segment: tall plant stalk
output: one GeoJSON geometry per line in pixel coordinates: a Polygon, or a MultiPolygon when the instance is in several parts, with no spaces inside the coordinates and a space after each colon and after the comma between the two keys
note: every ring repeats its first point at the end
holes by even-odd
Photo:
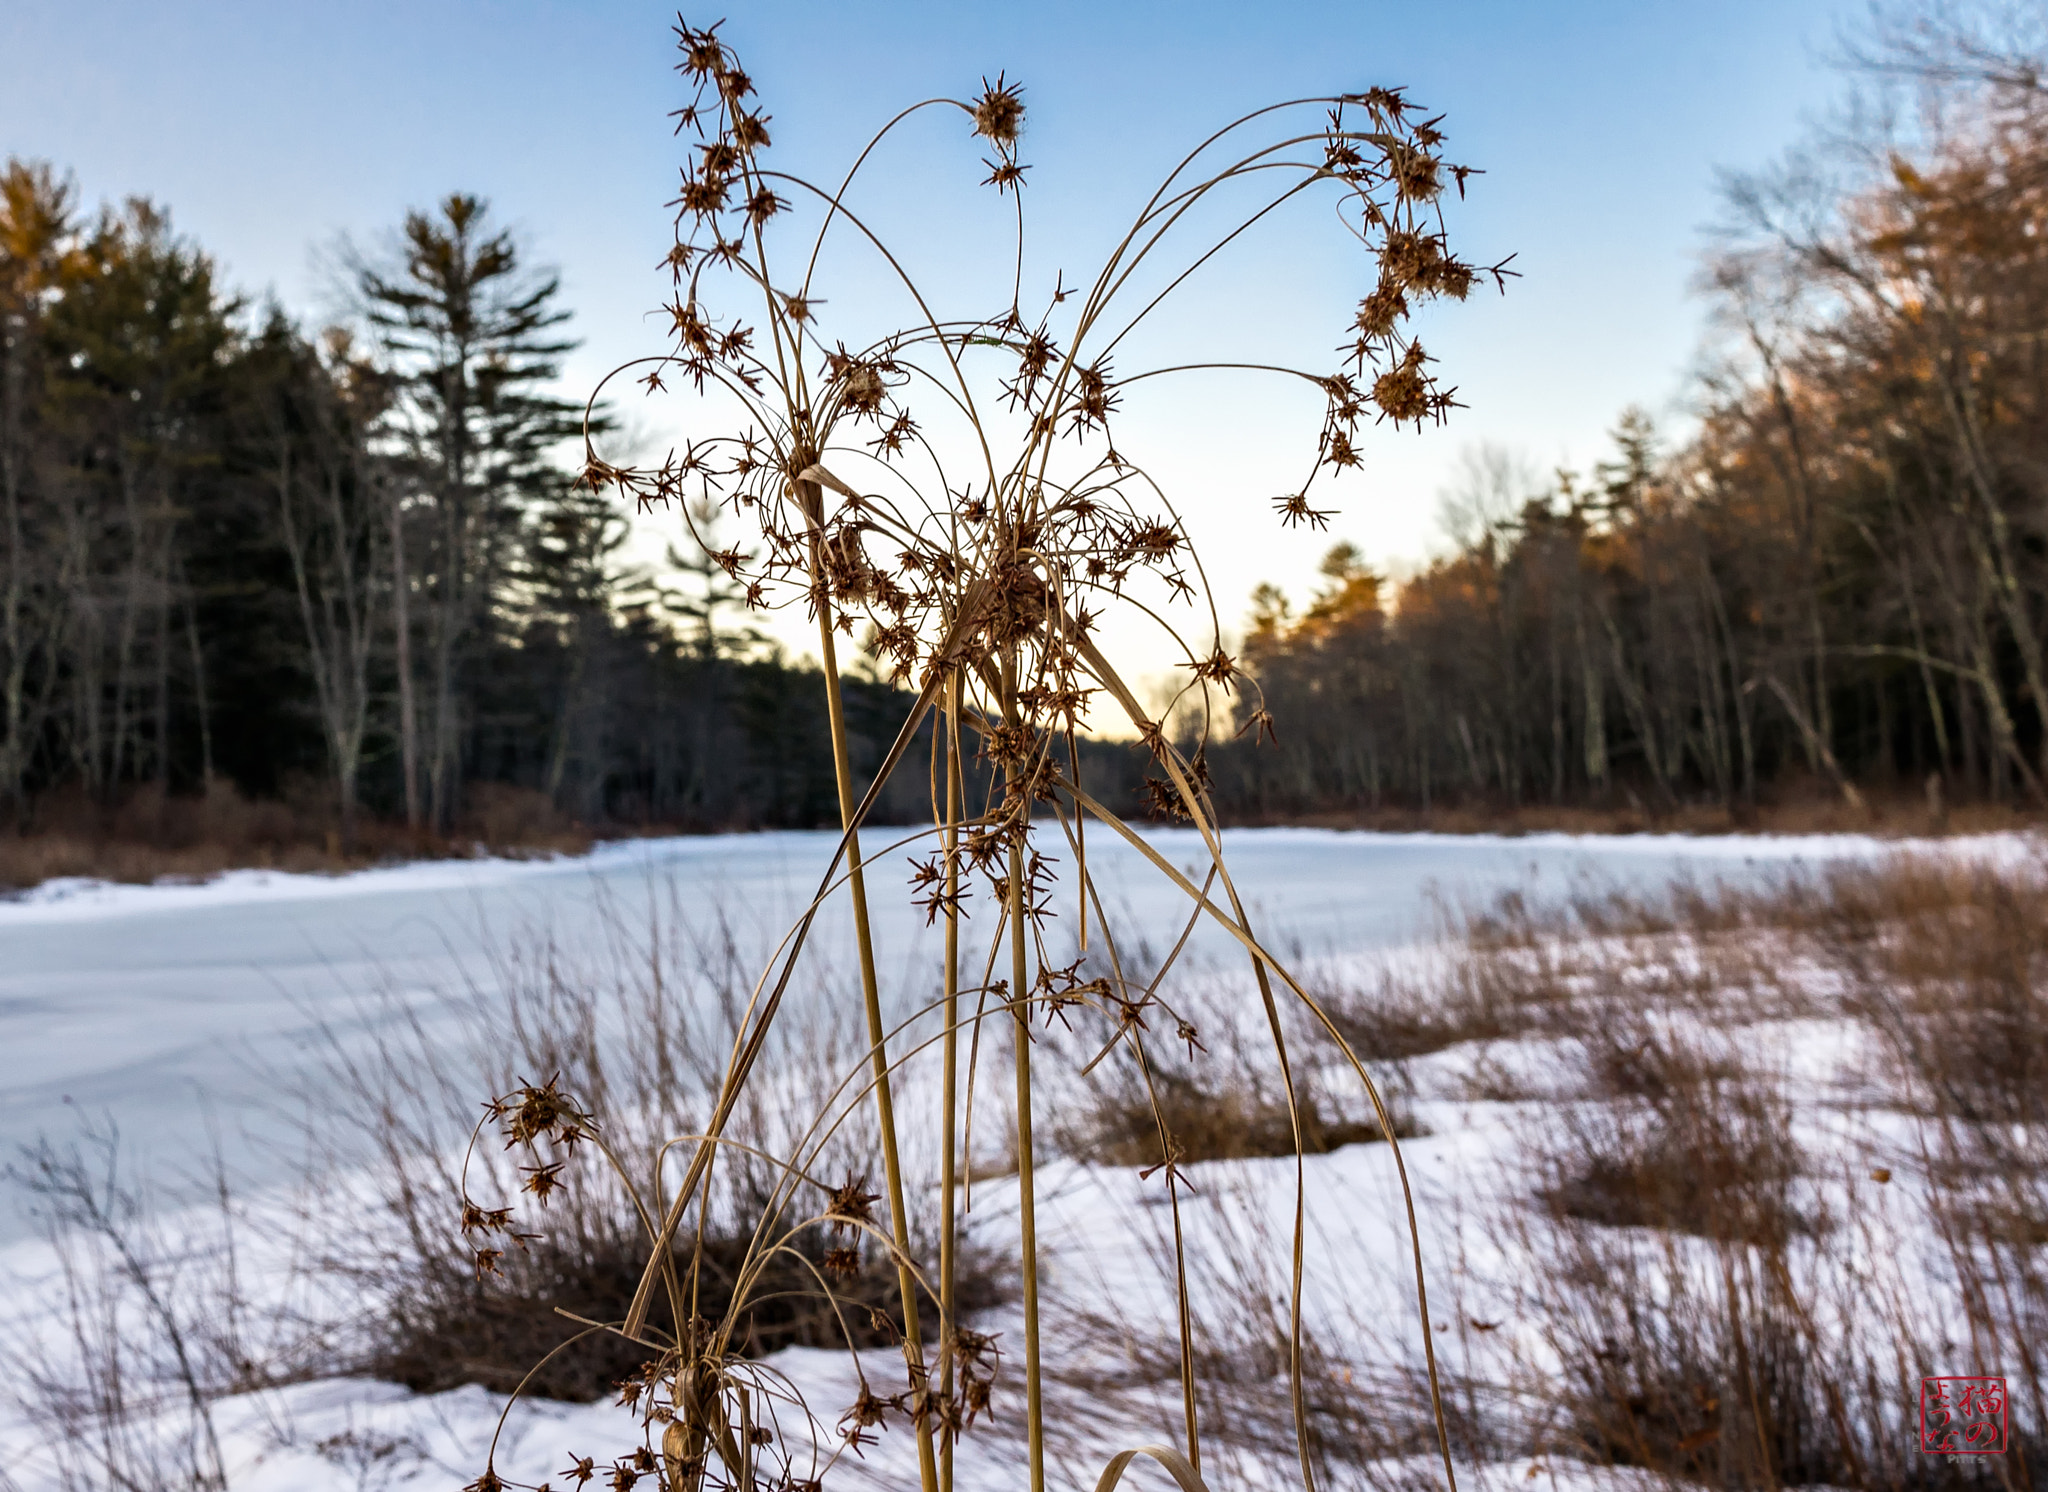
{"type": "MultiPolygon", "coordinates": [[[[941,1173],[941,1329],[951,1336],[958,1323],[957,1237],[958,1175],[958,1078],[960,895],[960,827],[964,811],[964,785],[960,749],[960,680],[957,675],[948,680],[943,718],[945,761],[944,804],[941,819],[946,891],[943,989],[941,1173]]],[[[940,1346],[940,1394],[950,1403],[954,1392],[954,1351],[950,1339],[940,1346]]],[[[949,1492],[953,1485],[953,1437],[947,1436],[940,1447],[940,1485],[949,1492]]]]}
{"type": "MultiPolygon", "coordinates": [[[[1039,1309],[1030,1009],[1025,920],[1027,915],[1023,837],[1011,836],[1008,853],[1008,922],[1010,946],[1010,1008],[1013,1014],[1015,1127],[1019,1190],[1021,1283],[1024,1323],[1028,1457],[1032,1492],[1044,1492],[1043,1395],[1039,1309]]],[[[1002,660],[1002,701],[1006,728],[1019,728],[1015,653],[1005,653],[1002,660]]],[[[1013,794],[1021,786],[1013,766],[1006,777],[1013,794]]]]}
{"type": "MultiPolygon", "coordinates": [[[[1324,525],[1314,484],[1359,463],[1367,419],[1421,425],[1452,406],[1405,321],[1424,300],[1463,297],[1485,273],[1451,255],[1439,207],[1466,172],[1441,160],[1439,131],[1393,89],[1297,100],[1248,115],[1211,136],[1167,175],[1074,308],[1059,279],[1038,315],[1024,313],[1022,90],[1000,77],[971,100],[927,99],[885,124],[834,190],[769,167],[767,119],[719,29],[681,28],[682,72],[697,90],[679,115],[696,145],[679,194],[669,353],[634,366],[651,394],[674,381],[729,433],[694,435],[655,469],[613,465],[589,447],[584,480],[692,516],[718,510],[758,525],[760,551],[706,549],[755,606],[804,605],[816,618],[842,834],[817,896],[775,954],[744,1014],[716,1105],[671,1199],[646,1205],[650,1259],[620,1332],[649,1351],[639,1403],[672,1487],[750,1486],[773,1455],[784,1485],[810,1483],[894,1422],[914,1429],[924,1492],[952,1492],[958,1441],[989,1408],[1000,1365],[993,1339],[960,1320],[960,1222],[982,1019],[1012,1039],[1026,1438],[1031,1492],[1045,1492],[1047,1366],[1062,1346],[1038,1280],[1034,1013],[1101,1021],[1105,1046],[1151,1081],[1141,1035],[1156,1010],[1197,1050],[1194,1025],[1173,1004],[1165,976],[1198,920],[1213,921],[1246,949],[1292,1103],[1281,1000],[1296,1000],[1356,1071],[1401,1162],[1385,1104],[1341,1033],[1258,938],[1226,867],[1206,784],[1202,738],[1221,715],[1264,722],[1256,690],[1227,653],[1184,527],[1163,491],[1110,440],[1125,391],[1187,366],[1294,378],[1321,412],[1299,482],[1272,503],[1283,525],[1324,525]],[[742,1092],[748,1088],[824,902],[843,889],[851,905],[869,1055],[784,1155],[767,1157],[781,1176],[754,1227],[757,1261],[820,1229],[857,1240],[826,1255],[832,1269],[857,1273],[865,1240],[894,1265],[908,1384],[877,1393],[857,1352],[858,1396],[832,1430],[738,1352],[736,1324],[764,1267],[750,1263],[722,1323],[698,1323],[684,1307],[674,1241],[713,1204],[707,1180],[742,1092]],[[1297,199],[1327,191],[1366,252],[1372,285],[1353,314],[1343,366],[1318,374],[1242,358],[1116,375],[1109,354],[1220,252],[1297,199]],[[854,189],[891,135],[932,111],[963,112],[985,151],[989,185],[1016,200],[1015,268],[982,314],[945,316],[859,214],[854,189]],[[861,828],[930,720],[933,827],[911,833],[913,903],[945,928],[939,998],[892,1029],[881,997],[861,828]],[[1187,929],[1149,985],[1129,980],[1081,850],[1087,817],[1110,829],[1189,899],[1187,929]],[[1210,865],[1199,887],[1081,782],[1075,740],[1099,699],[1137,735],[1160,772],[1144,789],[1155,813],[1196,827],[1210,865]],[[938,1281],[912,1253],[894,1078],[929,1052],[940,1062],[938,1281]],[[844,633],[918,692],[870,787],[856,796],[836,634],[844,633]],[[1189,722],[1183,736],[1148,715],[1093,639],[1099,606],[1153,619],[1190,674],[1165,717],[1189,722]],[[872,255],[908,308],[900,327],[851,350],[820,329],[836,252],[872,255]],[[1050,805],[1073,849],[1078,901],[1103,947],[1063,966],[1046,946],[1054,863],[1035,848],[1040,806],[1050,805]],[[890,1218],[884,1227],[857,1179],[836,1187],[817,1174],[827,1143],[856,1127],[881,1155],[890,1218]],[[997,911],[982,955],[964,950],[968,901],[980,885],[997,911]],[[754,1437],[771,1402],[807,1419],[806,1435],[754,1437]],[[936,1365],[927,1365],[919,1293],[935,1297],[940,1325],[936,1365]],[[713,283],[738,284],[754,320],[713,309],[713,283]],[[653,1307],[665,1281],[675,1320],[664,1327],[653,1307]],[[962,1033],[971,1034],[965,1104],[959,1089],[962,1033]],[[789,218],[808,225],[793,253],[782,236],[789,218]],[[1186,627],[1170,622],[1173,603],[1194,607],[1186,627]],[[986,771],[968,772],[969,737],[986,771]]],[[[1099,1485],[1111,1490],[1138,1453],[1152,1456],[1191,1492],[1202,1488],[1189,1273],[1177,1269],[1185,1450],[1150,1447],[1113,1458],[1099,1485]]],[[[1304,1484],[1313,1486],[1300,1334],[1306,1234],[1298,1185],[1290,1274],[1295,1418],[1304,1484]]],[[[1161,1155],[1180,1250],[1178,1146],[1155,1104],[1161,1155]]]]}
{"type": "MultiPolygon", "coordinates": [[[[911,1247],[891,1077],[859,837],[859,805],[854,793],[843,698],[838,671],[829,596],[822,589],[823,571],[814,547],[812,567],[819,594],[818,614],[821,660],[828,706],[828,719],[844,839],[843,847],[857,945],[864,1010],[870,1046],[873,1094],[882,1152],[903,1319],[904,1353],[914,1382],[926,1373],[911,1247]]],[[[925,1492],[937,1492],[939,1481],[931,1424],[927,1418],[916,1423],[921,1481],[925,1492]]],[[[821,503],[816,484],[803,484],[806,506],[821,503]]]]}

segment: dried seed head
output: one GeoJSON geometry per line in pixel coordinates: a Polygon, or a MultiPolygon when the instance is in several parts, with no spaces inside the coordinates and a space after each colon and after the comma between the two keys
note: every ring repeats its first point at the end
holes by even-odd
{"type": "Polygon", "coordinates": [[[826,1273],[848,1278],[856,1277],[860,1272],[861,1266],[859,1250],[849,1247],[838,1247],[827,1250],[821,1260],[821,1267],[826,1273]]]}
{"type": "Polygon", "coordinates": [[[993,86],[983,79],[984,90],[974,105],[975,134],[989,139],[1000,146],[1013,145],[1018,139],[1024,114],[1024,107],[1021,100],[1021,84],[1006,84],[1004,75],[1000,74],[993,86]]]}
{"type": "Polygon", "coordinates": [[[1210,657],[1185,666],[1191,667],[1198,678],[1221,685],[1226,691],[1232,688],[1237,671],[1234,660],[1219,647],[1210,657]]]}
{"type": "Polygon", "coordinates": [[[844,385],[844,401],[846,409],[857,416],[872,416],[879,413],[887,390],[880,369],[868,363],[856,363],[848,369],[844,385]]]}
{"type": "Polygon", "coordinates": [[[879,1199],[879,1194],[865,1193],[866,1177],[849,1177],[845,1184],[833,1191],[827,1209],[827,1216],[832,1219],[835,1231],[854,1232],[860,1224],[872,1225],[874,1221],[872,1204],[879,1199]]]}
{"type": "MultiPolygon", "coordinates": [[[[901,1333],[887,1311],[878,1306],[870,1305],[867,1309],[869,1328],[888,1345],[896,1345],[902,1341],[901,1333]]],[[[903,1408],[903,1398],[899,1396],[890,1401],[893,1407],[903,1408]]]]}
{"type": "Polygon", "coordinates": [[[1408,311],[1408,303],[1399,285],[1384,278],[1380,285],[1361,302],[1355,321],[1356,329],[1367,338],[1379,339],[1390,336],[1408,311]]]}
{"type": "Polygon", "coordinates": [[[677,66],[694,81],[701,82],[708,78],[723,74],[727,67],[724,49],[715,34],[718,26],[714,25],[699,32],[684,26],[678,29],[679,46],[685,60],[677,66]]]}
{"type": "Polygon", "coordinates": [[[1311,507],[1306,493],[1295,493],[1273,498],[1274,509],[1282,515],[1283,527],[1292,528],[1305,522],[1313,529],[1325,529],[1335,510],[1321,510],[1311,507]]]}
{"type": "Polygon", "coordinates": [[[989,168],[991,174],[983,181],[982,185],[996,185],[1001,193],[1024,185],[1024,177],[1029,167],[1010,160],[995,162],[984,159],[983,164],[989,168]]]}
{"type": "Polygon", "coordinates": [[[560,1175],[565,1163],[559,1161],[543,1165],[520,1168],[527,1176],[520,1189],[532,1193],[544,1206],[553,1193],[561,1187],[560,1175]]]}
{"type": "Polygon", "coordinates": [[[1437,157],[1425,150],[1406,144],[1396,144],[1389,149],[1387,156],[1388,171],[1397,189],[1404,198],[1412,202],[1431,202],[1442,192],[1440,165],[1437,157]]]}
{"type": "MultiPolygon", "coordinates": [[[[1386,417],[1400,423],[1412,421],[1419,422],[1429,414],[1431,406],[1425,377],[1415,365],[1406,362],[1376,378],[1371,397],[1386,417]]],[[[1357,458],[1340,432],[1333,440],[1330,459],[1333,464],[1357,464],[1357,458]]]]}
{"type": "Polygon", "coordinates": [[[508,1231],[511,1223],[511,1208],[486,1209],[465,1197],[461,1207],[460,1228],[465,1237],[477,1232],[489,1233],[508,1231]]]}
{"type": "Polygon", "coordinates": [[[685,175],[679,196],[674,202],[684,212],[703,219],[724,209],[730,192],[730,178],[726,174],[713,172],[708,169],[695,175],[685,175]]]}
{"type": "Polygon", "coordinates": [[[526,1085],[515,1091],[512,1102],[507,1105],[512,1118],[505,1128],[509,1144],[532,1144],[536,1139],[552,1137],[556,1143],[566,1145],[584,1137],[590,1126],[590,1117],[558,1088],[559,1074],[542,1085],[526,1085]]]}
{"type": "Polygon", "coordinates": [[[1394,285],[1429,288],[1437,268],[1443,258],[1442,245],[1439,237],[1424,232],[1403,230],[1389,233],[1381,253],[1384,281],[1394,285]]]}
{"type": "Polygon", "coordinates": [[[872,1428],[883,1424],[888,1410],[892,1407],[889,1401],[874,1395],[864,1382],[860,1388],[856,1401],[841,1418],[840,1427],[850,1441],[856,1438],[850,1431],[872,1428]]]}
{"type": "Polygon", "coordinates": [[[1464,262],[1446,257],[1441,261],[1433,278],[1432,289],[1437,293],[1461,301],[1467,297],[1476,279],[1476,273],[1472,267],[1464,262]]]}

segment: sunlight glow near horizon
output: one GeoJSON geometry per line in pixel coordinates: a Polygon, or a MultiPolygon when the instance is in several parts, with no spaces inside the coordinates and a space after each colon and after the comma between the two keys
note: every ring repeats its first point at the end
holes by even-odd
{"type": "MultiPolygon", "coordinates": [[[[1705,308],[1687,292],[1719,169],[1763,166],[1840,87],[1818,58],[1851,12],[1845,0],[1729,0],[1715,7],[1480,0],[1418,12],[1384,3],[1043,5],[1026,9],[911,3],[840,7],[809,0],[754,0],[731,8],[724,31],[759,84],[781,168],[835,181],[866,135],[906,101],[969,94],[1000,69],[1026,84],[1030,278],[1084,275],[1180,153],[1218,124],[1273,99],[1393,82],[1445,119],[1448,158],[1484,169],[1449,215],[1454,247],[1476,261],[1516,254],[1511,291],[1423,312],[1418,331],[1466,408],[1424,435],[1375,432],[1329,535],[1283,532],[1268,508],[1275,450],[1292,470],[1320,412],[1314,401],[1183,384],[1169,396],[1134,398],[1118,446],[1172,480],[1228,628],[1262,579],[1304,596],[1330,542],[1350,538],[1381,568],[1412,567],[1440,547],[1435,505],[1461,450],[1484,440],[1520,451],[1538,471],[1593,464],[1620,409],[1636,402],[1680,428],[1705,308]]],[[[343,231],[372,246],[406,211],[455,190],[479,191],[528,241],[535,262],[558,265],[583,345],[568,363],[564,392],[582,395],[613,365],[660,348],[668,210],[681,149],[665,115],[679,103],[667,6],[561,0],[375,0],[333,9],[222,2],[170,10],[129,0],[17,0],[0,20],[0,149],[74,171],[87,203],[140,193],[170,205],[177,226],[218,258],[225,282],[317,322],[331,305],[312,251],[343,231]]],[[[1326,222],[1308,261],[1332,281],[1308,280],[1288,239],[1252,244],[1191,298],[1233,335],[1270,312],[1277,347],[1320,369],[1364,284],[1326,222]]],[[[951,123],[905,140],[903,193],[891,201],[886,178],[875,211],[914,230],[918,173],[944,173],[947,201],[975,203],[981,151],[951,123]]],[[[650,449],[681,441],[625,397],[619,412],[650,449]]],[[[1165,677],[1173,661],[1149,642],[1108,633],[1137,651],[1136,674],[1165,677]]],[[[649,527],[640,554],[655,561],[674,521],[649,527]]],[[[935,233],[934,274],[945,283],[947,234],[935,233]]],[[[805,652],[802,625],[775,629],[805,652]]]]}

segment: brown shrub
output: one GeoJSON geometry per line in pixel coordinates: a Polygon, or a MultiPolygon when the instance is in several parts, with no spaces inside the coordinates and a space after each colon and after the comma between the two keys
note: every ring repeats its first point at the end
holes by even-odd
{"type": "MultiPolygon", "coordinates": [[[[613,1332],[589,1331],[560,1313],[613,1324],[624,1319],[646,1263],[650,1245],[629,1214],[612,1217],[570,1199],[560,1232],[506,1252],[496,1277],[479,1278],[466,1248],[422,1254],[387,1299],[364,1370],[423,1393],[474,1383],[507,1394],[524,1382],[531,1396],[585,1402],[608,1396],[649,1357],[647,1350],[613,1332]]],[[[869,1245],[859,1274],[834,1277],[830,1296],[818,1283],[829,1242],[814,1230],[791,1241],[792,1251],[767,1260],[738,1319],[737,1349],[755,1358],[788,1347],[881,1347],[900,1340],[903,1322],[895,1270],[869,1245]]],[[[695,1313],[719,1322],[731,1311],[739,1270],[747,1263],[754,1239],[737,1227],[725,1234],[679,1238],[674,1251],[679,1271],[699,1262],[695,1313]]],[[[956,1264],[956,1297],[965,1313],[983,1311],[1008,1299],[993,1253],[965,1240],[956,1264]]],[[[926,1278],[936,1280],[935,1250],[926,1248],[926,1278]]]]}
{"type": "Polygon", "coordinates": [[[1550,1272],[1538,1284],[1543,1336],[1559,1362],[1552,1403],[1558,1418],[1549,1430],[1554,1448],[1598,1465],[1636,1467],[1692,1485],[1747,1489],[1793,1485],[1868,1486],[1866,1462],[1829,1394],[1841,1364],[1820,1359],[1806,1319],[1768,1267],[1758,1267],[1747,1253],[1694,1261],[1667,1239],[1647,1250],[1612,1246],[1581,1231],[1552,1242],[1550,1272]]]}
{"type": "MultiPolygon", "coordinates": [[[[325,1267],[350,1280],[374,1306],[357,1368],[430,1391],[472,1382],[507,1393],[538,1365],[527,1392],[582,1401],[608,1394],[650,1354],[614,1333],[591,1333],[559,1312],[607,1323],[624,1319],[651,1249],[626,1177],[641,1198],[661,1196],[677,1175],[673,1137],[700,1134],[751,991],[747,955],[722,913],[707,918],[683,886],[671,882],[655,907],[622,908],[602,890],[573,950],[543,928],[498,929],[488,977],[434,1004],[390,992],[381,1007],[323,1031],[329,1110],[317,1119],[321,1142],[354,1157],[374,1154],[382,1220],[353,1239],[309,1219],[308,1230],[335,1238],[325,1267]],[[586,1116],[596,1139],[575,1146],[545,1203],[524,1189],[528,1154],[488,1134],[467,1150],[479,1093],[505,1093],[523,1085],[522,1073],[554,1078],[586,1116]],[[495,1272],[482,1277],[461,1226],[466,1198],[487,1209],[517,1202],[510,1231],[531,1235],[523,1247],[495,1229],[495,1272]],[[388,1033],[368,1048],[350,1034],[357,1027],[388,1033]]],[[[849,1005],[821,990],[815,1021],[776,1040],[773,1084],[759,1085],[736,1109],[725,1135],[758,1151],[729,1150],[714,1169],[704,1237],[680,1236],[673,1247],[681,1273],[700,1265],[691,1313],[718,1322],[732,1307],[738,1271],[758,1247],[757,1227],[773,1240],[796,1228],[752,1283],[736,1321],[735,1349],[756,1356],[790,1346],[876,1346],[902,1330],[896,1273],[876,1243],[797,1226],[823,1212],[827,1197],[761,1155],[801,1156],[806,1177],[879,1175],[879,1164],[849,1139],[817,1140],[815,1106],[849,1072],[866,1073],[866,1043],[834,1026],[826,1013],[849,1005]],[[850,1276],[822,1270],[826,1249],[858,1245],[859,1270],[850,1276]]],[[[963,1314],[1000,1304],[1015,1285],[964,1227],[957,1236],[956,1287],[963,1314]]],[[[917,1192],[908,1222],[912,1256],[929,1263],[939,1256],[936,1198],[917,1192]]]]}
{"type": "Polygon", "coordinates": [[[1745,1070],[1721,1041],[1690,1021],[1691,1012],[1618,1008],[1586,1024],[1579,1041],[1585,1055],[1585,1099],[1564,1109],[1553,1145],[1538,1147],[1539,1195],[1555,1215],[1612,1227],[1652,1228],[1724,1241],[1776,1245],[1817,1225],[1796,1210],[1790,1195],[1803,1161],[1790,1129],[1790,1103],[1757,1073],[1745,1070]]]}

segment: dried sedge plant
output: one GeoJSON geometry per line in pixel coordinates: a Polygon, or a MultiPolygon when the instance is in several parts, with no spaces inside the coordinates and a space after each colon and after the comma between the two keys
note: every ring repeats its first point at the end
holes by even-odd
{"type": "MultiPolygon", "coordinates": [[[[954,1443],[987,1408],[999,1354],[955,1312],[955,1202],[964,1174],[976,1055],[1007,1030],[1013,1055],[1025,1411],[1033,1492],[1045,1485],[1030,1029],[1037,1018],[1100,1021],[1103,1048],[1147,1071],[1147,1041],[1200,1042],[1154,981],[1129,980],[1086,869],[1086,822],[1111,830],[1188,896],[1189,925],[1208,917],[1248,953],[1298,1138],[1304,1114],[1283,1041],[1282,996],[1297,998],[1346,1055],[1371,1095],[1382,1134],[1399,1130],[1342,1033],[1254,934],[1222,857],[1201,748],[1219,695],[1251,686],[1227,653],[1183,524],[1166,495],[1112,440],[1125,391],[1143,380],[1198,367],[1306,379],[1324,407],[1299,483],[1272,502],[1283,524],[1325,526],[1316,483],[1357,464],[1366,421],[1420,428],[1455,406],[1407,324],[1414,308],[1506,277],[1451,254],[1440,208],[1471,172],[1443,160],[1438,124],[1391,88],[1276,104],[1223,127],[1185,158],[1146,204],[1093,280],[1024,310],[1022,88],[1000,77],[970,100],[931,99],[902,111],[871,140],[835,190],[771,167],[769,118],[719,28],[680,27],[681,135],[692,143],[676,202],[671,349],[613,374],[700,400],[707,419],[732,411],[730,432],[691,438],[655,467],[614,465],[588,445],[584,481],[641,505],[739,519],[759,544],[707,550],[756,609],[802,606],[817,625],[844,833],[816,899],[762,973],[706,1132],[673,1140],[678,1180],[660,1196],[634,1192],[650,1241],[647,1269],[626,1319],[583,1324],[642,1345],[647,1365],[622,1391],[642,1430],[641,1445],[601,1470],[617,1488],[649,1476],[665,1488],[808,1486],[891,1421],[914,1430],[925,1492],[952,1487],[954,1443]],[[780,1173],[725,1320],[700,1319],[686,1216],[703,1205],[735,1105],[755,1070],[821,906],[843,889],[851,904],[870,1050],[794,1154],[768,1158],[780,1173]],[[1122,373],[1112,363],[1127,338],[1200,268],[1267,216],[1308,194],[1329,195],[1372,269],[1330,372],[1222,362],[1122,373]],[[888,136],[928,110],[961,112],[981,145],[986,185],[1014,204],[1016,256],[992,315],[945,319],[858,210],[854,188],[888,136]],[[812,1275],[821,1294],[877,1256],[894,1268],[901,1299],[905,1384],[895,1393],[864,1386],[831,1433],[784,1379],[738,1352],[734,1325],[767,1262],[823,1230],[838,1240],[812,1275]],[[883,1018],[860,828],[932,715],[929,777],[935,827],[913,837],[911,896],[945,936],[942,998],[892,1031],[883,1018]],[[1197,886],[1081,784],[1075,740],[1099,704],[1134,728],[1155,762],[1145,789],[1157,814],[1194,825],[1210,864],[1197,886]],[[943,1227],[936,1279],[910,1253],[894,1089],[905,1062],[936,1059],[943,1227]],[[856,794],[836,665],[841,636],[854,639],[918,690],[908,718],[864,796],[856,794]],[[1189,740],[1172,740],[1092,640],[1100,614],[1113,606],[1153,619],[1190,674],[1168,717],[1192,722],[1189,740]],[[869,254],[914,309],[905,325],[853,348],[826,334],[821,279],[831,251],[869,254]],[[874,1124],[881,1187],[817,1172],[820,1146],[850,1122],[874,1124]],[[1057,962],[1043,938],[1058,893],[1078,903],[1081,961],[1057,962]],[[967,919],[981,907],[985,948],[968,959],[967,919]],[[1202,620],[1184,629],[1167,619],[1176,602],[1202,620]]],[[[508,1144],[533,1150],[528,1190],[542,1203],[577,1149],[605,1152],[604,1137],[572,1096],[541,1083],[493,1103],[508,1144]]],[[[1154,1456],[1188,1489],[1201,1486],[1192,1321],[1184,1271],[1179,1312],[1186,1442],[1119,1454],[1102,1478],[1109,1488],[1137,1453],[1154,1456]]],[[[1304,1242],[1297,1198],[1291,1367],[1303,1480],[1314,1483],[1298,1307],[1304,1242]]],[[[471,1204],[465,1216],[486,1271],[521,1232],[508,1206],[471,1204]]],[[[1154,1168],[1178,1214],[1180,1146],[1161,1117],[1154,1168]]],[[[569,1469],[578,1485],[601,1471],[583,1460],[569,1469]]],[[[487,1467],[474,1492],[507,1485],[487,1467]]],[[[1272,723],[1254,702],[1249,727],[1272,723]]]]}

